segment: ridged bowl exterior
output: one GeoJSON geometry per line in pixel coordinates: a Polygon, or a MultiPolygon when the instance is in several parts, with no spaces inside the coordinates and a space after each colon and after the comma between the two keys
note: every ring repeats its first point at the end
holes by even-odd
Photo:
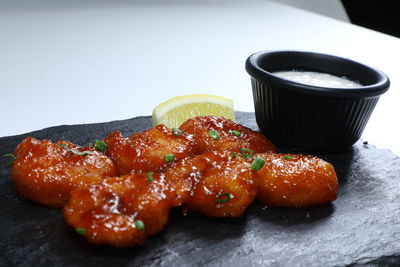
{"type": "Polygon", "coordinates": [[[253,78],[251,78],[256,117],[257,123],[264,134],[273,142],[278,145],[297,149],[320,152],[329,152],[342,151],[354,144],[360,137],[380,96],[361,99],[331,98],[323,96],[318,96],[299,94],[269,86],[253,78]]]}

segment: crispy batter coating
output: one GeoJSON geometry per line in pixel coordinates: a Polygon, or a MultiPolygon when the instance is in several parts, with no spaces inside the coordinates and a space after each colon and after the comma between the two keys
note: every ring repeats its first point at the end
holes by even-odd
{"type": "Polygon", "coordinates": [[[338,188],[338,182],[334,168],[330,163],[316,157],[297,154],[289,154],[266,153],[257,155],[265,160],[265,165],[257,172],[258,188],[258,194],[257,198],[265,204],[274,207],[298,207],[298,208],[330,202],[336,200],[338,188]]]}
{"type": "Polygon", "coordinates": [[[194,156],[187,158],[168,167],[165,171],[166,178],[172,185],[175,189],[179,200],[184,205],[185,209],[199,212],[209,216],[218,217],[238,217],[242,215],[245,210],[253,201],[257,193],[257,186],[255,174],[250,168],[251,161],[245,159],[237,155],[233,159],[232,152],[224,151],[213,151],[194,156]]]}
{"type": "Polygon", "coordinates": [[[112,159],[116,166],[119,175],[127,174],[133,172],[145,172],[154,171],[164,167],[170,162],[182,159],[195,153],[195,144],[192,136],[186,133],[175,133],[169,129],[164,125],[159,125],[150,129],[133,135],[128,138],[124,138],[120,132],[113,132],[104,139],[108,146],[108,154],[112,159]]]}
{"type": "Polygon", "coordinates": [[[38,203],[53,207],[62,207],[68,199],[71,190],[80,187],[95,183],[101,180],[105,177],[117,175],[112,160],[104,154],[91,147],[81,147],[73,144],[67,141],[60,141],[53,143],[48,140],[38,140],[31,137],[27,137],[18,145],[14,153],[15,157],[12,167],[12,175],[15,186],[18,192],[26,198],[38,203]]]}
{"type": "Polygon", "coordinates": [[[101,183],[84,188],[77,189],[72,192],[68,203],[64,208],[64,216],[67,222],[76,229],[84,229],[84,235],[90,242],[100,244],[108,244],[118,247],[122,247],[145,244],[144,243],[148,235],[154,235],[163,229],[167,222],[170,208],[177,205],[175,194],[166,181],[164,175],[159,173],[152,173],[148,174],[130,174],[119,177],[113,177],[104,179],[101,183]]]}
{"type": "Polygon", "coordinates": [[[263,135],[244,126],[222,117],[214,116],[200,116],[189,119],[180,126],[181,130],[190,134],[194,135],[198,154],[207,151],[227,150],[239,152],[243,148],[250,149],[258,153],[267,152],[276,150],[274,145],[263,135]]]}

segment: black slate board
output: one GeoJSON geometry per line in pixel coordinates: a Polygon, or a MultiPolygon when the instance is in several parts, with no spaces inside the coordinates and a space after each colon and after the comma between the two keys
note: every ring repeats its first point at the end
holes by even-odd
{"type": "MultiPolygon", "coordinates": [[[[359,140],[349,151],[340,154],[318,155],[333,164],[340,180],[340,188],[338,200],[331,204],[301,209],[277,208],[267,208],[258,203],[253,203],[241,219],[215,219],[193,214],[183,217],[179,208],[172,211],[169,223],[163,232],[149,239],[146,246],[122,249],[92,245],[76,234],[63,220],[60,210],[46,208],[22,199],[15,191],[12,184],[9,167],[5,164],[7,159],[0,158],[0,266],[183,266],[291,266],[400,265],[400,159],[388,150],[380,150],[359,140]]],[[[10,153],[23,138],[28,135],[41,139],[59,140],[64,139],[83,145],[105,136],[111,131],[120,130],[126,135],[152,127],[150,116],[106,123],[53,127],[23,135],[0,138],[0,154],[10,153]]],[[[237,121],[257,130],[253,113],[237,112],[237,121]]]]}

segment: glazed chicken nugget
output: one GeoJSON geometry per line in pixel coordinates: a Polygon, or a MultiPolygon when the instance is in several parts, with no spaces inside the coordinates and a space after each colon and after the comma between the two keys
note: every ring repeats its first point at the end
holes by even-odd
{"type": "Polygon", "coordinates": [[[258,188],[258,194],[257,198],[267,206],[276,207],[298,207],[298,208],[330,202],[336,200],[338,188],[338,182],[334,168],[330,163],[316,157],[297,154],[279,154],[275,153],[269,154],[266,153],[257,155],[265,160],[265,165],[257,172],[258,188]]]}
{"type": "Polygon", "coordinates": [[[179,127],[183,131],[194,135],[198,154],[207,151],[226,150],[239,152],[243,148],[250,149],[258,153],[272,151],[276,150],[274,145],[264,135],[244,126],[222,117],[214,116],[200,116],[189,119],[179,127]]]}
{"type": "Polygon", "coordinates": [[[104,154],[91,147],[81,147],[73,144],[67,141],[61,141],[54,143],[48,140],[38,140],[31,137],[27,137],[18,145],[14,153],[15,157],[12,167],[12,176],[15,187],[20,194],[29,200],[52,207],[62,207],[67,200],[71,190],[79,187],[86,186],[101,181],[104,177],[115,176],[116,171],[111,159],[104,154]]]}
{"type": "Polygon", "coordinates": [[[159,125],[150,129],[133,135],[128,138],[124,138],[120,132],[115,132],[104,138],[108,146],[108,154],[116,165],[119,175],[127,174],[131,172],[145,172],[154,171],[163,167],[169,163],[186,157],[194,154],[195,150],[194,141],[192,136],[177,129],[170,130],[164,125],[159,125]]]}
{"type": "Polygon", "coordinates": [[[163,174],[151,172],[147,174],[130,174],[119,177],[115,177],[104,179],[101,183],[85,188],[77,189],[72,192],[68,203],[64,208],[64,216],[67,222],[77,230],[77,232],[85,236],[89,242],[100,244],[107,244],[119,247],[124,247],[144,244],[148,235],[154,235],[163,229],[167,222],[170,208],[176,205],[176,199],[175,194],[166,182],[163,174]]]}
{"type": "Polygon", "coordinates": [[[252,203],[257,193],[257,186],[256,182],[255,171],[250,169],[251,162],[231,152],[225,151],[213,151],[194,156],[187,158],[168,167],[165,171],[166,178],[175,189],[180,201],[184,206],[186,210],[196,211],[209,216],[218,217],[240,217],[248,206],[252,203]]]}

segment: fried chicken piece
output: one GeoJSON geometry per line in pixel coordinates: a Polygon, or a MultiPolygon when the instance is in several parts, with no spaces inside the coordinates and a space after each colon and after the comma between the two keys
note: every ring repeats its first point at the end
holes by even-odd
{"type": "Polygon", "coordinates": [[[19,193],[26,198],[35,202],[52,207],[62,207],[68,199],[71,190],[79,187],[83,187],[100,181],[105,177],[116,175],[116,171],[112,162],[105,154],[97,151],[92,147],[84,147],[78,146],[67,141],[60,141],[53,143],[48,140],[38,140],[31,137],[27,137],[18,145],[14,153],[15,159],[12,165],[12,177],[16,188],[19,193]]]}
{"type": "Polygon", "coordinates": [[[197,151],[198,154],[207,151],[214,151],[225,150],[239,152],[242,148],[250,149],[258,153],[267,152],[276,150],[274,145],[264,135],[244,126],[222,117],[214,116],[200,116],[189,119],[180,126],[181,130],[190,134],[194,135],[197,151]]]}
{"type": "Polygon", "coordinates": [[[171,184],[177,193],[180,204],[183,204],[186,210],[197,211],[206,215],[216,217],[240,217],[248,206],[252,203],[257,193],[257,186],[255,172],[250,169],[251,162],[234,153],[226,151],[213,151],[189,157],[179,162],[175,163],[164,170],[167,179],[171,184]]]}
{"type": "Polygon", "coordinates": [[[128,138],[124,138],[120,132],[114,132],[107,136],[104,141],[108,144],[108,154],[112,159],[116,166],[119,175],[127,174],[131,172],[144,172],[155,171],[166,166],[168,163],[179,160],[191,155],[195,153],[195,144],[192,136],[177,129],[170,130],[164,125],[158,125],[158,126],[139,133],[134,134],[128,138]]]}
{"type": "Polygon", "coordinates": [[[90,242],[100,244],[107,244],[119,247],[124,247],[144,244],[148,235],[154,235],[163,229],[167,222],[170,208],[177,205],[176,199],[176,195],[165,180],[164,174],[154,172],[147,174],[130,174],[119,177],[113,177],[105,179],[100,183],[86,188],[77,189],[72,192],[69,201],[64,209],[64,216],[68,224],[74,227],[77,231],[85,236],[90,242]]]}
{"type": "Polygon", "coordinates": [[[297,154],[287,154],[266,153],[257,155],[265,160],[265,165],[257,172],[258,188],[258,193],[257,198],[265,204],[272,207],[296,207],[298,208],[321,204],[336,200],[338,188],[338,182],[334,168],[330,163],[316,157],[297,154]]]}

